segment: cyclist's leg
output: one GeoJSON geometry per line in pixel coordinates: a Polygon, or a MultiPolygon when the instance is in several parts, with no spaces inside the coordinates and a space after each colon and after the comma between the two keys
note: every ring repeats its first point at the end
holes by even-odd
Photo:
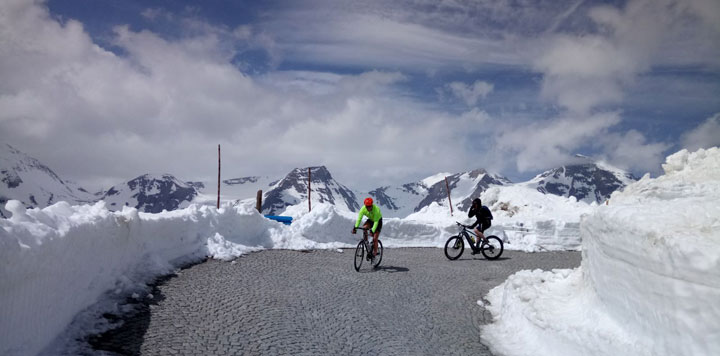
{"type": "Polygon", "coordinates": [[[371,220],[367,219],[363,224],[363,228],[367,228],[368,229],[372,227],[373,223],[371,220]]]}
{"type": "Polygon", "coordinates": [[[373,234],[373,254],[376,255],[378,254],[378,245],[379,231],[373,234]]]}
{"type": "Polygon", "coordinates": [[[478,247],[482,245],[482,243],[487,243],[488,241],[485,236],[484,233],[484,232],[488,227],[485,223],[481,223],[478,227],[478,229],[481,229],[478,232],[479,239],[478,240],[478,247]]]}
{"type": "Polygon", "coordinates": [[[476,247],[480,247],[485,239],[484,235],[481,229],[483,228],[482,224],[479,224],[474,230],[474,231],[477,236],[476,247]]]}
{"type": "Polygon", "coordinates": [[[378,223],[378,226],[376,231],[373,235],[373,250],[374,255],[377,255],[378,253],[378,241],[380,233],[382,229],[382,218],[381,218],[378,223]]]}
{"type": "MultiPolygon", "coordinates": [[[[373,222],[369,219],[368,219],[362,224],[363,228],[368,229],[372,228],[373,222]]],[[[364,231],[366,235],[364,236],[373,236],[372,232],[370,230],[366,230],[364,231]]],[[[372,253],[372,251],[368,251],[368,254],[372,253]]]]}

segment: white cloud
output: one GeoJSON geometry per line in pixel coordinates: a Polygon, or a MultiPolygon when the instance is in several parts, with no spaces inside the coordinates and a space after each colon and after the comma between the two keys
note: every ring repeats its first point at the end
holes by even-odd
{"type": "Polygon", "coordinates": [[[616,107],[625,100],[625,89],[640,75],[659,65],[691,66],[700,64],[717,67],[720,47],[711,44],[718,39],[717,26],[711,24],[698,9],[714,7],[704,1],[644,0],[631,0],[621,8],[609,6],[592,6],[587,13],[597,28],[597,32],[586,34],[560,33],[540,40],[544,48],[532,66],[542,74],[541,97],[557,104],[565,114],[584,118],[578,121],[552,120],[548,125],[536,128],[536,132],[526,132],[522,135],[505,134],[506,145],[519,151],[518,168],[523,169],[540,168],[546,162],[560,162],[574,149],[578,149],[595,134],[603,132],[602,136],[594,139],[603,156],[608,157],[612,163],[633,170],[655,170],[669,144],[648,141],[642,133],[633,130],[622,134],[603,131],[621,121],[617,114],[601,114],[609,107],[616,107]],[[521,136],[530,137],[529,142],[521,142],[521,136]],[[587,126],[587,130],[575,128],[579,125],[587,126]],[[562,125],[569,131],[561,130],[562,125]]]}
{"type": "Polygon", "coordinates": [[[720,146],[720,113],[716,113],[715,115],[709,118],[697,127],[684,134],[681,139],[682,146],[690,151],[694,151],[700,148],[707,148],[720,146]]]}
{"type": "Polygon", "coordinates": [[[534,68],[543,73],[542,94],[544,98],[555,101],[564,108],[579,113],[587,113],[598,106],[622,103],[625,86],[632,82],[636,76],[658,65],[720,65],[720,49],[717,45],[718,35],[717,26],[708,21],[697,21],[708,17],[702,13],[702,9],[714,7],[705,1],[643,0],[632,0],[621,9],[610,6],[595,6],[589,10],[588,14],[600,31],[594,34],[560,34],[547,38],[542,53],[534,62],[534,68]]]}
{"type": "Polygon", "coordinates": [[[224,171],[227,177],[262,174],[284,174],[295,167],[324,164],[346,182],[370,188],[405,175],[417,177],[417,170],[432,171],[428,164],[461,166],[466,153],[463,146],[443,144],[460,140],[464,133],[463,128],[447,124],[450,116],[425,109],[422,104],[405,99],[391,87],[407,78],[398,72],[369,71],[358,75],[306,74],[305,78],[324,78],[324,91],[305,90],[304,86],[280,85],[271,79],[258,81],[249,77],[230,64],[225,38],[210,30],[172,41],[147,31],[135,32],[125,26],[116,28],[114,43],[126,53],[120,57],[96,46],[77,22],[58,23],[49,16],[46,9],[32,2],[4,4],[0,21],[9,26],[0,35],[3,51],[0,68],[6,81],[0,83],[0,138],[45,161],[62,175],[96,189],[98,182],[120,181],[148,172],[169,172],[188,180],[212,177],[215,171],[217,143],[223,145],[224,171]],[[456,157],[458,163],[447,163],[443,157],[456,157]],[[358,171],[360,165],[369,167],[358,171]]]}
{"type": "Polygon", "coordinates": [[[476,105],[479,100],[486,97],[493,89],[493,84],[479,80],[470,85],[460,82],[452,82],[447,85],[447,89],[456,97],[463,100],[469,108],[476,105]]]}
{"type": "MultiPolygon", "coordinates": [[[[465,122],[464,125],[475,126],[479,125],[484,126],[487,124],[491,123],[492,118],[488,113],[475,107],[469,111],[464,113],[460,116],[460,120],[465,122]]],[[[490,131],[489,125],[486,126],[484,131],[490,131]]]]}
{"type": "Polygon", "coordinates": [[[624,133],[616,133],[597,138],[599,142],[604,148],[605,158],[616,166],[623,169],[636,172],[643,172],[658,173],[660,165],[664,160],[664,152],[671,146],[664,143],[649,143],[643,134],[635,130],[630,130],[624,133]]]}
{"type": "Polygon", "coordinates": [[[318,19],[317,14],[310,12],[290,13],[266,25],[285,56],[299,62],[321,64],[334,64],[341,63],[345,66],[354,66],[366,68],[402,68],[406,70],[421,72],[461,66],[476,67],[482,64],[505,65],[517,65],[526,63],[525,54],[519,51],[518,39],[502,39],[479,36],[468,36],[410,22],[396,21],[385,16],[359,13],[337,13],[318,19]],[[303,23],[301,28],[290,24],[303,23]]]}
{"type": "Polygon", "coordinates": [[[548,122],[535,122],[520,128],[516,127],[507,127],[497,136],[496,147],[507,155],[516,155],[517,159],[516,164],[519,171],[531,171],[544,169],[561,165],[570,161],[579,148],[593,146],[596,138],[607,134],[609,128],[620,122],[619,113],[603,113],[587,117],[565,117],[552,120],[548,122]]]}

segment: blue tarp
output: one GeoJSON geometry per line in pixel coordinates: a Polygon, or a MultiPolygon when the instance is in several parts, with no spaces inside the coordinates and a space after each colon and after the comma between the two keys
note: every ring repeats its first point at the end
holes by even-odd
{"type": "Polygon", "coordinates": [[[292,217],[288,216],[280,216],[268,215],[264,215],[265,219],[266,218],[280,222],[286,225],[290,225],[292,221],[292,217]]]}

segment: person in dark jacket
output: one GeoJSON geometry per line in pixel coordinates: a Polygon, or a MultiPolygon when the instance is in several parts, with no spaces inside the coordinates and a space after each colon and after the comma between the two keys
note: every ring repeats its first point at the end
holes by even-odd
{"type": "Polygon", "coordinates": [[[468,218],[476,217],[476,221],[469,228],[474,228],[474,232],[478,235],[477,247],[481,247],[481,241],[486,243],[487,241],[484,235],[484,231],[491,226],[492,215],[488,207],[482,205],[481,199],[475,198],[472,203],[471,207],[468,213],[468,218]]]}

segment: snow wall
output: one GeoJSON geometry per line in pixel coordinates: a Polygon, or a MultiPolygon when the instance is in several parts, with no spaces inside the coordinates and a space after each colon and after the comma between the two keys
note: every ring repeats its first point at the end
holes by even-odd
{"type": "Polygon", "coordinates": [[[684,150],[668,157],[664,165],[665,175],[653,180],[647,176],[623,190],[613,194],[608,205],[599,207],[581,222],[583,260],[580,267],[574,270],[522,271],[513,275],[504,283],[487,293],[488,309],[493,315],[493,323],[482,328],[481,336],[497,355],[720,355],[720,203],[720,149],[713,148],[690,153],[684,150]]]}
{"type": "Polygon", "coordinates": [[[682,151],[669,157],[663,167],[666,174],[658,179],[644,178],[624,191],[611,197],[611,205],[588,217],[583,224],[583,244],[583,279],[597,294],[600,301],[609,307],[610,316],[637,333],[640,340],[646,340],[649,353],[655,355],[703,355],[720,354],[720,152],[716,149],[701,150],[692,154],[682,151]]]}
{"type": "Polygon", "coordinates": [[[114,291],[117,295],[137,289],[155,276],[168,273],[180,264],[203,259],[217,243],[219,234],[230,237],[242,236],[248,246],[272,247],[267,220],[258,215],[227,209],[190,208],[161,214],[139,214],[135,208],[114,213],[107,210],[102,202],[92,206],[72,206],[62,202],[43,209],[25,209],[18,201],[9,201],[5,207],[13,214],[9,220],[0,219],[0,316],[0,355],[33,355],[39,352],[70,324],[76,314],[96,302],[103,294],[114,291]]]}

